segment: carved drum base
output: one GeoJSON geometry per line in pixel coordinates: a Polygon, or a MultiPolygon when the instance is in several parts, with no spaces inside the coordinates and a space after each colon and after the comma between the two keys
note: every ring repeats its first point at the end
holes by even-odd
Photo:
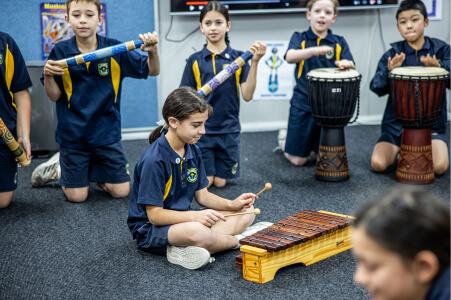
{"type": "Polygon", "coordinates": [[[344,130],[342,126],[341,128],[321,128],[321,137],[317,161],[317,165],[315,173],[315,179],[323,181],[337,182],[338,181],[345,181],[349,179],[349,172],[344,135],[344,130]]]}
{"type": "Polygon", "coordinates": [[[426,129],[403,129],[401,147],[396,175],[396,180],[399,182],[413,184],[429,184],[435,182],[435,177],[433,167],[431,140],[431,128],[426,129]]]}

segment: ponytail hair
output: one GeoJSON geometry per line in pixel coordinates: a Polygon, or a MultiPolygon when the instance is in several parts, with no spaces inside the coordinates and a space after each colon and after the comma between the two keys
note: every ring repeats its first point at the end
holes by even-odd
{"type": "Polygon", "coordinates": [[[209,103],[199,94],[194,89],[187,87],[180,87],[173,91],[167,98],[163,106],[162,113],[165,124],[159,126],[153,130],[149,137],[149,143],[151,144],[160,137],[163,132],[168,130],[169,118],[172,117],[181,122],[189,118],[193,113],[203,113],[208,110],[208,115],[212,114],[213,110],[209,103]]]}
{"type": "Polygon", "coordinates": [[[435,254],[439,262],[439,274],[450,265],[450,216],[449,209],[445,203],[436,198],[428,192],[417,188],[407,187],[392,191],[370,203],[359,212],[358,212],[354,221],[354,227],[363,229],[367,235],[385,249],[395,252],[408,261],[413,260],[418,252],[425,250],[429,250],[435,254]]]}
{"type": "MultiPolygon", "coordinates": [[[[209,1],[208,4],[203,7],[200,13],[199,20],[201,24],[206,14],[211,11],[215,11],[223,15],[226,20],[227,24],[230,20],[230,18],[228,10],[223,4],[217,1],[209,1]]],[[[225,35],[225,41],[226,43],[230,43],[230,42],[228,34],[227,32],[225,35]]]]}

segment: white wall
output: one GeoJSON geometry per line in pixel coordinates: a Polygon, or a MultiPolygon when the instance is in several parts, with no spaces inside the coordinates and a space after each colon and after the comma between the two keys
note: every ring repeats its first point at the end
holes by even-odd
{"type": "MultiPolygon", "coordinates": [[[[342,35],[346,38],[356,63],[358,71],[362,74],[360,115],[359,119],[361,123],[378,123],[385,107],[386,97],[380,98],[373,93],[369,91],[369,82],[374,74],[379,59],[385,51],[381,41],[377,12],[376,10],[362,10],[360,11],[342,11],[331,28],[335,34],[342,35]]],[[[310,27],[304,13],[289,13],[291,14],[231,15],[232,27],[230,33],[231,47],[245,51],[255,40],[289,40],[294,31],[303,31],[310,27]]],[[[159,99],[160,109],[168,94],[179,86],[187,58],[193,53],[200,50],[205,42],[205,38],[199,30],[183,42],[170,42],[165,39],[169,29],[171,18],[169,14],[169,0],[158,0],[158,11],[160,40],[161,72],[159,79],[159,99]]],[[[241,121],[244,131],[276,129],[287,123],[289,100],[277,101],[254,101],[241,103],[241,121]]],[[[443,0],[442,21],[431,21],[429,27],[425,29],[426,35],[450,42],[450,0],[443,0]]],[[[390,43],[403,39],[396,28],[396,22],[395,18],[396,8],[380,9],[381,27],[387,50],[390,43]]],[[[169,39],[179,39],[183,38],[198,27],[198,16],[174,16],[172,28],[169,33],[169,39]]],[[[448,92],[448,101],[450,97],[448,92]]]]}

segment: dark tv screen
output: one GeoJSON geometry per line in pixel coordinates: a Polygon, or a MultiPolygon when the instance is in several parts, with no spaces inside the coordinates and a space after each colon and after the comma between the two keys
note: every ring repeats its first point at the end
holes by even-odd
{"type": "MultiPolygon", "coordinates": [[[[231,14],[246,14],[269,13],[280,13],[305,11],[308,0],[262,0],[258,1],[254,0],[227,0],[223,1],[218,1],[226,6],[231,14]]],[[[397,7],[398,0],[339,0],[340,6],[340,10],[376,9],[380,8],[397,7]]],[[[194,14],[198,14],[200,10],[210,1],[171,0],[171,8],[170,13],[174,15],[181,14],[181,15],[194,14]]]]}

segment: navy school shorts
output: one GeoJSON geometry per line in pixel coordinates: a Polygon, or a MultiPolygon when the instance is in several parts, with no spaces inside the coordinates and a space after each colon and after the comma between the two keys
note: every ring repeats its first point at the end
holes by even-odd
{"type": "Polygon", "coordinates": [[[8,147],[4,143],[0,143],[0,192],[8,192],[13,191],[17,189],[17,163],[14,156],[8,147]]]}
{"type": "Polygon", "coordinates": [[[240,158],[240,132],[236,133],[203,135],[196,145],[201,149],[203,162],[204,164],[207,176],[216,176],[225,179],[238,178],[240,170],[239,166],[240,158]]]}
{"type": "Polygon", "coordinates": [[[88,186],[90,182],[95,182],[110,183],[114,184],[128,182],[130,182],[129,167],[121,142],[121,141],[99,147],[84,149],[73,149],[60,146],[60,158],[61,174],[60,185],[69,188],[80,188],[88,186]]]}
{"type": "Polygon", "coordinates": [[[312,113],[297,108],[291,105],[290,110],[287,134],[285,148],[286,153],[300,157],[308,157],[312,151],[318,153],[320,138],[320,134],[321,130],[320,126],[315,123],[312,113]]]}
{"type": "Polygon", "coordinates": [[[139,248],[146,251],[157,254],[165,254],[168,246],[170,246],[168,238],[168,234],[169,228],[173,225],[159,226],[150,224],[146,224],[137,230],[136,241],[139,248]]]}

